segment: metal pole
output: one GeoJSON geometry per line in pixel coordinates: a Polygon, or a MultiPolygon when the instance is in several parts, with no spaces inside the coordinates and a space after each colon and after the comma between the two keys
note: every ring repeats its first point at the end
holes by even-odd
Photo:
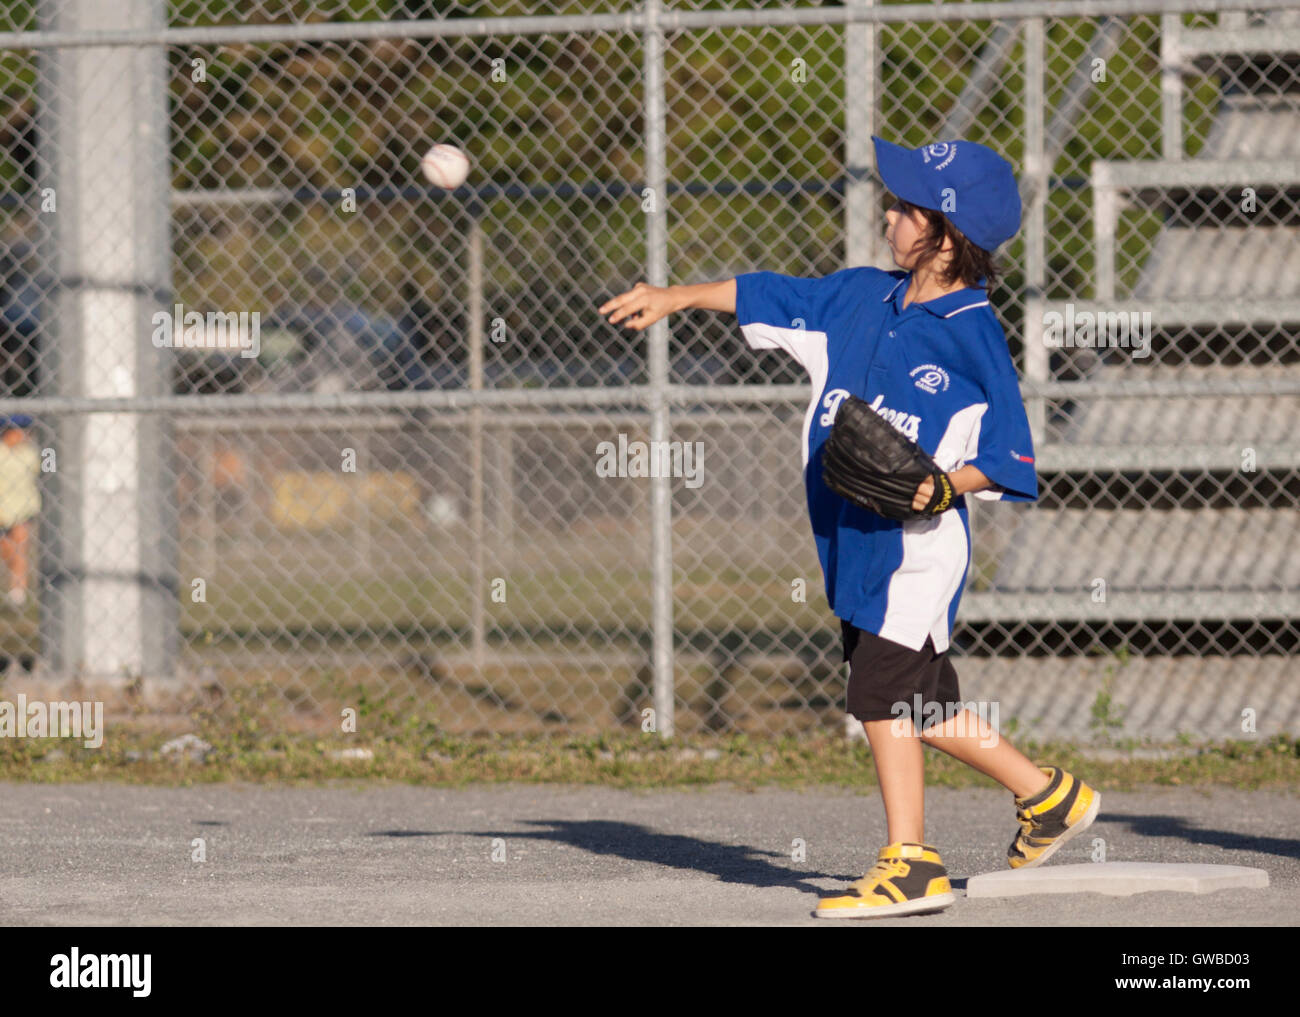
{"type": "MultiPolygon", "coordinates": [[[[52,231],[55,282],[45,299],[40,339],[50,370],[41,383],[45,394],[89,399],[168,394],[175,350],[152,344],[155,310],[171,310],[169,127],[164,49],[154,45],[41,51],[41,174],[57,196],[52,231]]],[[[52,673],[122,681],[173,679],[179,632],[174,454],[168,417],[126,412],[63,416],[56,421],[59,469],[48,476],[43,569],[49,580],[41,613],[41,645],[52,673]]],[[[40,7],[42,27],[57,30],[164,30],[167,24],[164,0],[45,0],[40,7]]]]}
{"type": "Polygon", "coordinates": [[[1179,39],[1181,28],[1181,14],[1166,14],[1161,16],[1161,80],[1162,102],[1162,155],[1165,160],[1172,161],[1181,160],[1183,151],[1182,124],[1182,75],[1179,39]]]}
{"type": "MultiPolygon", "coordinates": [[[[1050,356],[1043,340],[1043,305],[1046,283],[1046,249],[1045,216],[1051,167],[1046,154],[1045,117],[1045,22],[1041,17],[1024,21],[1025,47],[1025,127],[1024,174],[1021,190],[1029,196],[1025,219],[1025,265],[1026,295],[1022,333],[1024,345],[1023,374],[1028,381],[1045,382],[1050,377],[1050,356]]],[[[1027,411],[1032,437],[1036,446],[1046,443],[1046,399],[1033,396],[1028,402],[1027,411]]]]}
{"type": "Polygon", "coordinates": [[[356,482],[353,486],[353,503],[361,511],[362,539],[356,543],[360,558],[357,567],[357,575],[365,575],[373,559],[372,550],[372,521],[371,517],[375,495],[374,478],[371,465],[370,444],[370,432],[365,418],[361,418],[358,431],[357,452],[358,457],[356,482]]]}
{"type": "Polygon", "coordinates": [[[514,448],[513,443],[514,425],[508,421],[495,431],[495,438],[497,497],[497,526],[496,545],[504,561],[514,561],[514,527],[515,523],[513,479],[514,448]]]}
{"type": "MultiPolygon", "coordinates": [[[[646,0],[644,75],[645,80],[646,180],[651,204],[647,213],[647,273],[650,286],[666,286],[668,282],[667,251],[667,225],[666,112],[664,61],[665,40],[658,22],[663,12],[661,0],[646,0]]],[[[666,739],[674,734],[673,577],[671,516],[671,477],[651,477],[652,660],[653,696],[657,731],[666,739]]],[[[663,318],[648,328],[648,375],[652,449],[664,448],[669,439],[670,425],[667,389],[669,381],[668,320],[663,318]]]]}
{"type": "MultiPolygon", "coordinates": [[[[869,265],[890,269],[893,265],[879,265],[877,261],[882,231],[880,216],[880,189],[872,170],[874,155],[871,136],[875,131],[876,99],[879,76],[878,26],[865,23],[854,23],[845,26],[845,146],[846,168],[845,213],[845,267],[869,265]]],[[[847,7],[864,8],[874,6],[876,0],[848,0],[847,7]]]]}
{"type": "Polygon", "coordinates": [[[218,530],[215,480],[214,475],[216,467],[218,434],[214,431],[195,444],[204,450],[201,460],[201,475],[199,485],[199,506],[202,523],[201,530],[201,553],[199,557],[203,570],[202,575],[209,586],[215,585],[216,574],[216,546],[218,530]]]}
{"type": "Polygon", "coordinates": [[[1002,68],[1011,54],[1017,33],[1015,23],[1010,21],[997,21],[992,27],[989,39],[983,47],[957,101],[949,111],[937,137],[941,139],[961,139],[974,126],[979,113],[1002,83],[1002,68]]]}
{"type": "Polygon", "coordinates": [[[1093,224],[1095,259],[1095,298],[1099,301],[1110,301],[1114,299],[1116,290],[1115,263],[1116,246],[1115,233],[1118,226],[1119,197],[1111,177],[1111,166],[1100,159],[1093,161],[1090,175],[1094,202],[1093,224]]]}
{"type": "MultiPolygon", "coordinates": [[[[471,534],[472,556],[471,579],[471,621],[472,655],[476,676],[483,679],[486,660],[484,484],[483,471],[483,408],[476,403],[470,410],[471,534]]],[[[471,221],[469,241],[469,385],[472,392],[482,392],[484,365],[483,246],[480,208],[475,201],[470,208],[471,221]]]]}
{"type": "MultiPolygon", "coordinates": [[[[271,24],[212,25],[169,29],[105,29],[62,32],[0,32],[0,50],[26,50],[100,46],[166,45],[171,47],[262,46],[280,41],[303,45],[334,41],[354,44],[372,40],[409,39],[464,39],[488,36],[548,36],[626,32],[636,19],[632,11],[603,14],[539,15],[325,22],[307,23],[297,19],[271,24]]],[[[1022,19],[1032,17],[1099,17],[1242,11],[1295,6],[1292,0],[1068,0],[1000,0],[996,3],[904,4],[882,6],[872,20],[875,24],[952,23],[983,19],[1022,19]]],[[[855,16],[849,6],[782,8],[755,6],[749,8],[673,9],[662,14],[659,23],[671,31],[680,31],[846,24],[855,16]]]]}

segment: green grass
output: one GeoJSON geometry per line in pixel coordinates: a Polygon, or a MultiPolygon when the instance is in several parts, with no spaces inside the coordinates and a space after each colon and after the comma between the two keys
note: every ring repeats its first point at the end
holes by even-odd
{"type": "MultiPolygon", "coordinates": [[[[109,781],[146,785],[188,785],[223,782],[310,783],[343,780],[450,787],[505,783],[555,783],[648,789],[716,786],[798,788],[837,786],[871,792],[877,785],[869,747],[834,736],[760,738],[746,735],[664,739],[654,734],[614,734],[583,737],[449,737],[417,721],[384,737],[266,733],[251,714],[235,725],[197,727],[214,749],[204,762],[161,759],[156,750],[170,735],[140,732],[110,738],[98,751],[60,743],[10,739],[0,740],[0,780],[43,783],[109,781]],[[334,759],[329,753],[352,746],[370,749],[373,759],[334,759]]],[[[1218,786],[1245,790],[1294,788],[1300,784],[1300,741],[1281,735],[1272,738],[1204,744],[1178,759],[1092,758],[1080,745],[1017,743],[1033,759],[1049,760],[1083,776],[1101,790],[1131,790],[1145,786],[1181,786],[1206,791],[1218,786]]],[[[940,752],[926,753],[926,779],[929,786],[998,788],[995,782],[940,752]]]]}
{"type": "MultiPolygon", "coordinates": [[[[189,634],[258,628],[268,633],[285,629],[327,627],[384,629],[390,627],[468,625],[471,599],[465,579],[450,572],[409,578],[378,575],[363,580],[249,581],[209,587],[208,604],[193,604],[183,598],[182,630],[189,634]],[[237,613],[224,606],[230,603],[242,605],[237,613]]],[[[599,569],[551,568],[534,572],[509,569],[505,604],[487,604],[494,624],[568,628],[576,617],[599,628],[622,630],[650,619],[651,571],[603,566],[599,569]]],[[[820,574],[807,574],[807,602],[793,602],[789,591],[793,570],[775,574],[771,567],[742,569],[718,563],[716,567],[698,567],[674,577],[676,614],[702,627],[747,623],[818,628],[825,625],[826,612],[820,574]]]]}

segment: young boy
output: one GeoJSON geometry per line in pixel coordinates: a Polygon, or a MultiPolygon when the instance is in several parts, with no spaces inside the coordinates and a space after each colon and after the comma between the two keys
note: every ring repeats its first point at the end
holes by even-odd
{"type": "MultiPolygon", "coordinates": [[[[987,147],[962,139],[909,150],[874,137],[879,175],[898,201],[888,213],[886,236],[897,271],[854,266],[816,280],[755,271],[723,282],[656,288],[643,283],[603,304],[599,312],[638,330],[675,311],[696,307],[734,313],[751,348],[786,350],[809,372],[813,395],[803,423],[803,459],[809,512],[831,608],[840,619],[849,673],[847,711],[863,723],[877,768],[890,839],[867,874],[844,895],[821,900],[817,917],[882,917],[943,909],[954,900],[940,855],[924,838],[922,741],[996,779],[1013,793],[1021,828],[1007,852],[1012,869],[1038,866],[1095,820],[1101,800],[1097,792],[1057,766],[1036,766],[961,704],[958,680],[946,651],[970,560],[970,528],[964,494],[991,500],[1035,501],[1038,492],[1029,427],[1005,338],[985,291],[997,279],[993,251],[1019,231],[1021,207],[1012,166],[987,147]],[[950,510],[922,520],[900,523],[859,507],[831,492],[822,481],[820,453],[840,403],[849,393],[865,400],[935,459],[958,494],[950,510]],[[923,704],[919,717],[912,714],[917,695],[923,704]]],[[[928,479],[917,490],[913,507],[923,509],[933,489],[928,479]]]]}

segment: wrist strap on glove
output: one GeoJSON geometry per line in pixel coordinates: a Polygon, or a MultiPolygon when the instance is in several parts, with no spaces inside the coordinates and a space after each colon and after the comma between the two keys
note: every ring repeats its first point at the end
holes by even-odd
{"type": "Polygon", "coordinates": [[[941,471],[932,474],[933,486],[933,492],[923,511],[926,514],[939,514],[951,507],[955,494],[950,480],[947,474],[941,471]]]}

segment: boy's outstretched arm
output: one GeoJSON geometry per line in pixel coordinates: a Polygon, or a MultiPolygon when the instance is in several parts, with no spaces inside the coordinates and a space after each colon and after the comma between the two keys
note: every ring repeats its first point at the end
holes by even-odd
{"type": "Polygon", "coordinates": [[[642,330],[668,314],[692,308],[736,313],[736,280],[732,279],[701,284],[655,287],[640,281],[631,289],[609,300],[599,308],[599,313],[608,314],[611,324],[627,318],[625,325],[634,329],[642,330]]]}

